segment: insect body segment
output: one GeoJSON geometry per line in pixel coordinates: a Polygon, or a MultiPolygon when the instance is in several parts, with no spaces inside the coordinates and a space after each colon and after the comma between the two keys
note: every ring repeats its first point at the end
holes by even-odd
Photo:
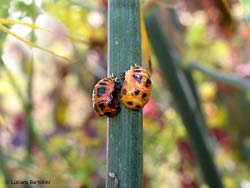
{"type": "Polygon", "coordinates": [[[93,107],[96,113],[100,116],[113,117],[119,112],[120,108],[118,97],[119,88],[118,86],[119,84],[116,78],[114,77],[107,77],[109,78],[104,78],[99,81],[98,81],[93,90],[92,97],[92,99],[93,107]]]}
{"type": "Polygon", "coordinates": [[[140,66],[131,66],[130,69],[125,72],[123,77],[122,78],[124,81],[121,90],[120,97],[122,102],[126,107],[130,109],[134,109],[134,110],[143,108],[148,101],[150,97],[150,93],[152,88],[150,76],[147,70],[140,66]]]}

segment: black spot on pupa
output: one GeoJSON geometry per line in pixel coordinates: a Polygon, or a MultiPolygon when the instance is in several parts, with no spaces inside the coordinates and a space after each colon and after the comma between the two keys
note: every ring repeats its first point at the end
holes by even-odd
{"type": "Polygon", "coordinates": [[[105,112],[104,115],[108,117],[110,117],[112,114],[112,112],[105,112]]]}
{"type": "Polygon", "coordinates": [[[115,104],[114,105],[114,100],[113,100],[109,102],[108,105],[110,108],[113,108],[115,104]]]}
{"type": "Polygon", "coordinates": [[[121,88],[121,84],[117,83],[114,88],[114,92],[117,93],[113,95],[115,95],[120,92],[121,88]]]}
{"type": "Polygon", "coordinates": [[[94,109],[96,112],[100,112],[99,111],[96,105],[94,105],[94,109]]]}
{"type": "Polygon", "coordinates": [[[146,81],[146,86],[147,88],[151,86],[151,81],[152,80],[148,79],[146,81]]]}
{"type": "Polygon", "coordinates": [[[135,89],[133,91],[135,95],[137,95],[141,92],[139,90],[135,89]]]}
{"type": "Polygon", "coordinates": [[[144,98],[148,95],[146,93],[143,93],[142,98],[144,98]]]}
{"type": "Polygon", "coordinates": [[[136,69],[133,71],[138,73],[142,71],[139,69],[136,69]]]}
{"type": "Polygon", "coordinates": [[[129,105],[133,105],[133,102],[130,101],[126,103],[129,105]]]}
{"type": "Polygon", "coordinates": [[[123,71],[120,75],[120,79],[124,81],[125,77],[125,71],[123,71]]]}
{"type": "Polygon", "coordinates": [[[101,87],[97,89],[97,96],[100,97],[104,94],[106,93],[106,88],[105,87],[101,87]]]}
{"type": "Polygon", "coordinates": [[[105,106],[104,101],[100,101],[98,104],[99,108],[102,110],[106,109],[105,108],[105,106]]]}
{"type": "Polygon", "coordinates": [[[126,89],[122,89],[122,94],[126,95],[127,91],[126,89]]]}
{"type": "Polygon", "coordinates": [[[140,105],[136,105],[136,109],[137,107],[138,109],[142,107],[140,105]]]}
{"type": "Polygon", "coordinates": [[[104,82],[108,82],[108,79],[104,78],[106,79],[103,79],[104,82]]]}
{"type": "Polygon", "coordinates": [[[139,74],[133,74],[133,78],[139,83],[141,83],[142,76],[139,74]]]}
{"type": "Polygon", "coordinates": [[[100,82],[102,83],[99,83],[99,85],[106,86],[108,84],[104,82],[100,82]]]}

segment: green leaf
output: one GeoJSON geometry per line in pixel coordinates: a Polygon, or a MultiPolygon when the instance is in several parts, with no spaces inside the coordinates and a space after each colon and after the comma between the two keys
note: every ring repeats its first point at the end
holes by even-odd
{"type": "Polygon", "coordinates": [[[163,25],[159,20],[157,12],[160,10],[152,10],[146,19],[146,24],[150,41],[153,48],[156,56],[158,60],[162,75],[168,85],[172,95],[175,103],[180,114],[190,139],[195,154],[204,179],[208,185],[212,188],[221,188],[223,187],[221,179],[211,153],[209,145],[209,138],[206,126],[193,92],[188,81],[186,76],[180,66],[180,56],[173,52],[175,50],[172,46],[170,40],[167,36],[167,34],[161,26],[163,25]]]}
{"type": "Polygon", "coordinates": [[[193,62],[189,64],[188,67],[189,68],[195,71],[198,71],[212,78],[212,79],[224,82],[237,88],[240,88],[244,90],[249,90],[250,88],[250,84],[249,80],[246,80],[239,78],[232,74],[227,74],[220,71],[214,70],[212,69],[197,63],[193,62]]]}

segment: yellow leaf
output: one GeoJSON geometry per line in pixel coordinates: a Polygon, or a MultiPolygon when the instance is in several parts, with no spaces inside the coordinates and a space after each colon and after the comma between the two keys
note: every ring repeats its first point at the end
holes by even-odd
{"type": "Polygon", "coordinates": [[[85,39],[80,39],[73,36],[69,34],[65,34],[66,37],[70,39],[70,40],[78,43],[89,44],[89,41],[85,39]]]}
{"type": "Polygon", "coordinates": [[[0,18],[0,24],[7,24],[11,25],[18,24],[23,25],[29,27],[33,29],[38,29],[46,31],[50,32],[49,31],[42,28],[34,24],[32,24],[16,20],[6,19],[0,18]]]}
{"type": "Polygon", "coordinates": [[[151,54],[149,41],[145,25],[144,17],[143,13],[142,4],[140,7],[140,15],[141,27],[141,31],[142,45],[145,52],[146,59],[148,63],[150,72],[152,72],[151,61],[151,54]]]}
{"type": "Polygon", "coordinates": [[[6,27],[1,24],[0,25],[0,30],[1,30],[9,34],[10,35],[11,35],[19,40],[32,47],[38,48],[39,47],[35,44],[19,36],[11,31],[6,27]]]}
{"type": "Polygon", "coordinates": [[[10,35],[11,35],[24,43],[33,48],[37,48],[47,52],[62,59],[66,61],[70,61],[69,60],[68,58],[54,53],[54,52],[47,49],[41,47],[37,45],[36,44],[29,41],[19,36],[11,31],[6,27],[0,24],[0,30],[1,30],[9,34],[10,35]]]}

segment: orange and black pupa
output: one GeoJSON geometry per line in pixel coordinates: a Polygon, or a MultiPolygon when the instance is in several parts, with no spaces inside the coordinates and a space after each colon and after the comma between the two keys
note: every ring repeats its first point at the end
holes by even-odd
{"type": "Polygon", "coordinates": [[[92,104],[95,111],[99,116],[114,117],[120,110],[120,106],[118,98],[119,90],[119,82],[117,77],[112,76],[110,77],[104,78],[98,81],[94,87],[92,95],[92,104]]]}
{"type": "Polygon", "coordinates": [[[135,110],[140,109],[142,109],[149,100],[152,87],[151,79],[149,73],[146,69],[141,66],[140,66],[134,65],[136,66],[131,66],[130,69],[125,72],[122,76],[122,80],[124,80],[123,84],[121,89],[120,96],[122,102],[127,108],[135,110]]]}

